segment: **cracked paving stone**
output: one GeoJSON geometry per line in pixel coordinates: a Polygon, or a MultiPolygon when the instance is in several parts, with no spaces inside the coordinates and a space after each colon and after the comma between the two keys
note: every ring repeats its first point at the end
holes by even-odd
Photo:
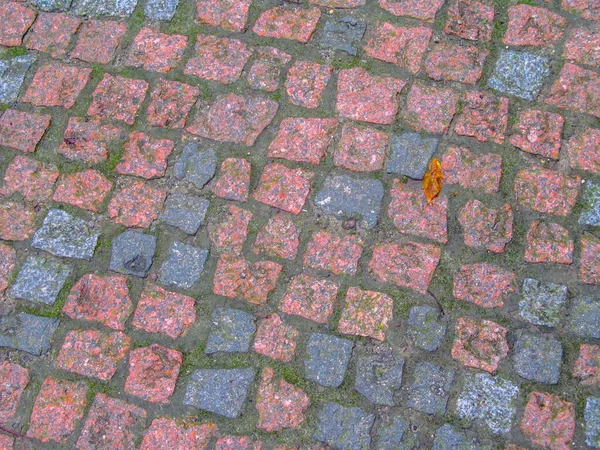
{"type": "MultiPolygon", "coordinates": [[[[582,211],[578,221],[579,225],[600,226],[600,184],[587,180],[585,184],[582,200],[582,211]]],[[[600,140],[598,146],[600,147],[600,140]]]]}
{"type": "Polygon", "coordinates": [[[325,387],[339,387],[343,382],[354,345],[352,341],[320,333],[312,333],[308,339],[307,348],[307,358],[304,362],[305,372],[306,379],[316,382],[325,387]]]}
{"type": "Polygon", "coordinates": [[[110,270],[128,275],[133,275],[141,277],[145,277],[152,263],[156,248],[156,237],[151,235],[131,230],[127,230],[115,238],[112,243],[112,250],[110,264],[110,270]]]}
{"type": "Polygon", "coordinates": [[[533,444],[543,448],[566,450],[570,448],[575,430],[575,409],[572,403],[564,401],[558,396],[550,394],[538,392],[532,392],[529,396],[529,400],[523,413],[520,427],[522,432],[533,444]]]}
{"type": "Polygon", "coordinates": [[[57,13],[40,13],[35,23],[25,38],[23,43],[26,48],[48,53],[55,58],[59,58],[64,56],[71,40],[73,36],[81,24],[81,20],[67,14],[57,13]]]}
{"type": "Polygon", "coordinates": [[[290,315],[296,315],[313,321],[319,323],[327,323],[334,309],[334,305],[339,287],[337,283],[329,280],[320,279],[310,275],[303,273],[292,278],[289,284],[285,295],[278,308],[283,312],[290,315]]]}
{"type": "Polygon", "coordinates": [[[466,375],[465,386],[457,401],[456,412],[460,418],[468,420],[478,420],[487,425],[495,434],[506,434],[510,432],[516,416],[519,390],[518,386],[507,380],[482,373],[466,375]]]}
{"type": "Polygon", "coordinates": [[[246,312],[236,309],[216,308],[211,315],[211,329],[205,349],[205,354],[211,354],[219,352],[248,352],[249,350],[252,337],[256,331],[255,319],[252,315],[246,312]]]}
{"type": "Polygon", "coordinates": [[[587,344],[581,344],[579,350],[578,358],[574,365],[572,373],[573,376],[579,378],[582,385],[589,386],[600,386],[600,346],[587,344]]]}
{"type": "Polygon", "coordinates": [[[358,178],[345,175],[331,175],[326,178],[321,189],[317,193],[314,202],[325,214],[331,214],[341,219],[359,219],[359,226],[368,229],[373,228],[377,223],[384,194],[383,184],[379,180],[358,178]]]}
{"type": "Polygon", "coordinates": [[[3,361],[0,365],[0,422],[4,424],[8,424],[12,418],[16,415],[18,406],[22,395],[30,380],[29,369],[8,361],[3,361]]]}
{"type": "Polygon", "coordinates": [[[319,8],[313,7],[306,8],[294,5],[276,6],[275,7],[263,12],[256,21],[253,28],[253,32],[260,36],[267,37],[295,40],[304,43],[308,42],[316,28],[321,15],[319,8]]]}
{"type": "Polygon", "coordinates": [[[26,74],[37,58],[34,54],[26,54],[24,55],[17,56],[4,60],[0,60],[0,103],[8,104],[16,101],[17,99],[26,74]]]}
{"type": "Polygon", "coordinates": [[[509,349],[506,337],[508,330],[494,322],[470,317],[460,317],[456,322],[456,338],[452,347],[451,356],[457,361],[467,367],[471,367],[491,372],[496,372],[501,361],[508,355],[509,349]]]}
{"type": "Polygon", "coordinates": [[[208,249],[198,248],[181,242],[175,241],[169,250],[167,258],[162,265],[160,269],[160,282],[166,286],[173,286],[180,289],[188,289],[196,284],[204,270],[204,266],[209,254],[208,249]]]}
{"type": "Polygon", "coordinates": [[[572,300],[569,314],[565,324],[567,329],[574,334],[581,337],[593,338],[597,339],[600,338],[600,298],[584,296],[580,296],[572,300]]]}
{"type": "Polygon", "coordinates": [[[441,322],[440,317],[440,311],[436,308],[429,306],[413,306],[410,310],[407,322],[407,333],[412,338],[414,345],[426,351],[432,352],[438,349],[442,343],[447,329],[446,324],[441,322]]]}
{"type": "Polygon", "coordinates": [[[217,159],[215,151],[211,149],[199,151],[199,145],[192,143],[188,143],[184,148],[181,154],[174,165],[174,177],[179,180],[184,180],[193,184],[196,188],[201,189],[214,177],[216,171],[217,159]]]}
{"type": "Polygon", "coordinates": [[[482,445],[476,438],[472,437],[465,432],[449,424],[445,424],[436,430],[434,437],[435,436],[431,450],[491,450],[491,447],[482,445]]]}
{"type": "Polygon", "coordinates": [[[179,418],[175,419],[164,417],[154,419],[145,434],[140,446],[140,450],[175,449],[181,450],[186,449],[206,450],[211,440],[217,432],[217,427],[214,423],[196,424],[194,418],[179,418]]]}
{"type": "Polygon", "coordinates": [[[208,199],[202,197],[180,193],[175,193],[168,196],[160,220],[165,223],[171,225],[180,229],[189,235],[195,235],[204,222],[210,203],[208,199]]]}
{"type": "Polygon", "coordinates": [[[71,267],[55,260],[38,256],[29,256],[22,267],[12,288],[11,295],[15,297],[33,302],[39,302],[48,305],[52,305],[56,300],[59,293],[72,271],[71,267]]]}
{"type": "Polygon", "coordinates": [[[394,397],[395,391],[401,388],[404,363],[404,359],[397,360],[391,355],[384,354],[382,355],[372,355],[359,357],[356,363],[356,372],[355,389],[372,403],[379,405],[394,406],[394,397]]]}
{"type": "Polygon", "coordinates": [[[526,333],[520,333],[514,346],[513,365],[517,374],[524,378],[541,383],[552,384],[558,384],[563,354],[563,346],[559,341],[549,336],[537,335],[526,333]]]}
{"type": "Polygon", "coordinates": [[[362,409],[357,407],[348,408],[336,403],[330,402],[325,405],[319,414],[319,420],[314,435],[315,439],[332,447],[347,450],[369,450],[371,443],[371,439],[370,432],[375,420],[375,415],[368,413],[362,409]]]}
{"type": "Polygon", "coordinates": [[[127,28],[125,24],[117,21],[91,20],[87,20],[81,25],[77,42],[74,49],[70,54],[72,58],[92,63],[105,64],[111,63],[115,55],[117,49],[125,35],[127,28]]]}
{"type": "Polygon", "coordinates": [[[433,415],[445,415],[447,404],[455,372],[450,369],[435,365],[429,362],[421,362],[416,365],[413,376],[414,380],[409,390],[407,406],[423,413],[433,415]]]}
{"type": "Polygon", "coordinates": [[[338,325],[338,333],[353,335],[368,337],[380,341],[385,341],[385,333],[393,317],[393,299],[389,296],[379,292],[363,290],[357,287],[351,287],[347,291],[343,308],[338,325]]]}
{"type": "Polygon", "coordinates": [[[564,314],[564,310],[566,306],[568,291],[567,286],[543,282],[531,278],[527,278],[523,281],[522,294],[522,299],[519,303],[520,316],[524,319],[536,325],[543,325],[551,327],[555,327],[559,325],[564,314]]]}
{"type": "Polygon", "coordinates": [[[278,314],[270,314],[259,323],[253,347],[254,351],[268,357],[285,362],[289,362],[294,358],[299,332],[294,328],[285,323],[278,314]]]}
{"type": "Polygon", "coordinates": [[[50,348],[54,333],[60,322],[58,319],[45,317],[41,317],[25,313],[21,313],[15,316],[4,316],[0,318],[0,347],[6,347],[15,349],[39,356],[47,352],[50,348]]]}
{"type": "Polygon", "coordinates": [[[35,234],[32,241],[32,247],[44,250],[56,256],[68,257],[70,258],[92,260],[100,233],[93,233],[85,220],[74,216],[64,211],[57,209],[51,209],[48,213],[41,227],[35,234]]]}
{"type": "Polygon", "coordinates": [[[387,173],[407,176],[413,179],[421,180],[427,170],[431,158],[436,151],[438,143],[438,139],[432,137],[424,138],[419,133],[407,133],[392,137],[392,150],[386,168],[387,173]]]}
{"type": "Polygon", "coordinates": [[[501,50],[493,72],[487,83],[488,86],[505,94],[516,96],[522,99],[532,101],[536,99],[550,73],[550,58],[543,56],[538,56],[530,53],[507,50],[501,50]]]}
{"type": "Polygon", "coordinates": [[[255,377],[254,369],[249,368],[239,369],[197,369],[193,372],[190,380],[187,385],[185,396],[182,404],[207,411],[232,419],[238,416],[242,410],[247,396],[248,390],[255,377]]]}
{"type": "Polygon", "coordinates": [[[533,221],[527,235],[527,245],[524,257],[525,261],[533,263],[539,263],[552,262],[560,264],[571,264],[573,260],[574,243],[571,238],[568,230],[557,224],[538,221],[533,221]]]}
{"type": "Polygon", "coordinates": [[[8,47],[12,47],[21,45],[22,38],[35,20],[37,12],[17,2],[7,1],[0,5],[0,17],[3,19],[0,27],[0,45],[8,47]]]}
{"type": "Polygon", "coordinates": [[[586,444],[595,448],[600,448],[600,397],[588,397],[586,401],[584,413],[585,426],[586,444]]]}
{"type": "Polygon", "coordinates": [[[16,192],[20,192],[28,202],[41,202],[51,197],[53,190],[54,184],[58,178],[59,173],[55,166],[46,165],[26,156],[18,155],[11,161],[4,174],[4,186],[0,187],[0,195],[7,197],[16,192]]]}
{"type": "Polygon", "coordinates": [[[72,11],[77,15],[95,17],[103,16],[122,17],[122,18],[131,16],[137,4],[138,0],[73,0],[72,11]]]}
{"type": "Polygon", "coordinates": [[[453,292],[454,297],[460,300],[472,303],[485,308],[502,307],[504,303],[516,289],[516,275],[513,273],[499,266],[485,263],[477,263],[463,266],[456,272],[454,279],[453,292]]]}
{"type": "Polygon", "coordinates": [[[327,49],[343,51],[352,56],[356,57],[361,40],[365,33],[367,26],[365,22],[356,19],[352,17],[345,17],[337,20],[327,20],[323,29],[319,42],[322,47],[327,49]]]}

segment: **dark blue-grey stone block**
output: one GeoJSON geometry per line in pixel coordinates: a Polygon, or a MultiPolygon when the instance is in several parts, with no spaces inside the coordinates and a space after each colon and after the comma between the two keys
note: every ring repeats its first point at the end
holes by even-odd
{"type": "Polygon", "coordinates": [[[496,63],[494,72],[488,82],[488,86],[505,94],[513,95],[523,99],[533,101],[537,97],[550,73],[550,59],[547,57],[534,55],[530,53],[507,50],[502,50],[496,63]]]}
{"type": "Polygon", "coordinates": [[[190,235],[195,234],[204,221],[210,202],[210,201],[202,197],[180,193],[176,193],[171,195],[166,199],[164,210],[161,216],[163,222],[178,228],[190,235]]]}
{"type": "Polygon", "coordinates": [[[18,275],[11,292],[14,297],[30,301],[51,305],[55,302],[59,293],[72,270],[69,266],[63,264],[57,261],[37,256],[30,256],[25,262],[18,275]]]}
{"type": "Polygon", "coordinates": [[[37,356],[41,355],[49,350],[53,336],[60,321],[54,318],[40,317],[25,313],[21,313],[15,316],[5,317],[0,317],[0,347],[8,347],[23,351],[37,356]]]}
{"type": "Polygon", "coordinates": [[[557,384],[559,380],[560,370],[562,363],[563,350],[562,345],[559,341],[551,337],[540,336],[526,333],[521,333],[514,347],[514,351],[513,362],[516,373],[522,377],[537,382],[551,384],[557,384]]]}
{"type": "Polygon", "coordinates": [[[391,355],[370,355],[358,358],[356,365],[356,372],[355,389],[372,403],[381,405],[394,406],[394,397],[395,391],[401,387],[404,362],[404,359],[397,360],[391,355]]]}
{"type": "Polygon", "coordinates": [[[429,362],[421,362],[416,367],[414,373],[414,379],[413,383],[409,389],[409,394],[407,406],[427,414],[432,414],[445,415],[447,404],[454,376],[454,371],[434,364],[429,362]]]}
{"type": "Polygon", "coordinates": [[[352,341],[334,336],[318,333],[313,333],[309,338],[307,346],[308,359],[305,362],[305,373],[308,380],[316,382],[327,387],[338,387],[343,382],[354,345],[352,341]]]}
{"type": "Polygon", "coordinates": [[[74,0],[72,7],[72,11],[77,15],[81,15],[93,17],[105,16],[118,17],[127,17],[131,16],[137,4],[137,0],[74,0]]]}
{"type": "Polygon", "coordinates": [[[167,286],[173,286],[182,289],[190,289],[199,279],[204,270],[204,265],[209,253],[208,249],[199,248],[180,242],[174,242],[168,253],[168,257],[162,265],[160,271],[160,282],[167,286]]]}
{"type": "Polygon", "coordinates": [[[366,23],[355,19],[351,17],[346,17],[338,20],[327,20],[325,24],[323,32],[320,39],[320,43],[321,47],[330,49],[343,51],[355,57],[366,29],[366,23]]]}
{"type": "Polygon", "coordinates": [[[248,352],[253,334],[257,331],[253,315],[240,310],[234,309],[216,308],[211,315],[211,329],[205,351],[206,354],[211,354],[219,352],[248,352]]]}
{"type": "Polygon", "coordinates": [[[597,339],[600,338],[600,298],[582,296],[573,299],[571,305],[571,309],[567,323],[567,327],[570,332],[582,337],[593,338],[597,339]]]}
{"type": "Polygon", "coordinates": [[[217,158],[215,152],[211,149],[203,151],[198,151],[199,145],[191,143],[185,146],[182,153],[176,162],[174,168],[174,175],[176,179],[188,181],[193,184],[196,188],[201,189],[214,177],[217,163],[217,158]]]}
{"type": "Polygon", "coordinates": [[[144,8],[144,12],[147,17],[153,20],[171,20],[175,13],[176,9],[178,5],[178,0],[148,0],[144,8]]]}
{"type": "Polygon", "coordinates": [[[156,237],[151,235],[131,230],[127,230],[115,238],[112,243],[112,250],[110,264],[110,270],[125,274],[145,277],[152,263],[156,248],[156,237]]]}
{"type": "Polygon", "coordinates": [[[437,148],[438,140],[434,138],[423,138],[420,134],[411,132],[392,137],[392,151],[386,167],[386,172],[409,177],[417,180],[421,180],[426,172],[431,158],[434,154],[437,148]]]}
{"type": "Polygon", "coordinates": [[[336,403],[331,402],[324,406],[319,415],[319,420],[314,436],[317,441],[322,442],[330,446],[334,449],[345,450],[369,450],[371,443],[370,431],[373,425],[375,418],[375,414],[369,414],[362,409],[357,407],[349,408],[344,407],[336,403]]]}

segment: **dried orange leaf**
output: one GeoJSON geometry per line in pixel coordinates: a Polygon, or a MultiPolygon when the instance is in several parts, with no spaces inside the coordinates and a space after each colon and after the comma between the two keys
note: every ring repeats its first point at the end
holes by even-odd
{"type": "Polygon", "coordinates": [[[443,174],[442,166],[440,162],[437,158],[433,158],[430,163],[428,170],[425,174],[423,180],[423,184],[424,192],[428,202],[429,203],[438,196],[442,188],[444,175],[443,174]]]}

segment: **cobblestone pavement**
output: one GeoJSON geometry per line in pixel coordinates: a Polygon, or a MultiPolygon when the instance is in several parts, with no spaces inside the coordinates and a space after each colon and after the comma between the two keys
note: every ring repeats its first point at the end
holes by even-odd
{"type": "Polygon", "coordinates": [[[378,449],[491,450],[600,448],[600,4],[599,0],[28,0],[0,0],[0,449],[200,449],[349,450],[378,449]],[[428,204],[422,180],[433,157],[440,159],[445,177],[442,193],[428,204]]]}

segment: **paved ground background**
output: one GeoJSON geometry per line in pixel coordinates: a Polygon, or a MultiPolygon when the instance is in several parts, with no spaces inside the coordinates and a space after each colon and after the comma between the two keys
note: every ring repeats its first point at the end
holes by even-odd
{"type": "Polygon", "coordinates": [[[577,449],[600,448],[600,6],[599,0],[316,0],[283,3],[273,0],[0,0],[0,420],[0,448],[155,449],[577,449]],[[432,157],[441,159],[445,178],[442,193],[428,205],[421,181],[432,157]]]}

